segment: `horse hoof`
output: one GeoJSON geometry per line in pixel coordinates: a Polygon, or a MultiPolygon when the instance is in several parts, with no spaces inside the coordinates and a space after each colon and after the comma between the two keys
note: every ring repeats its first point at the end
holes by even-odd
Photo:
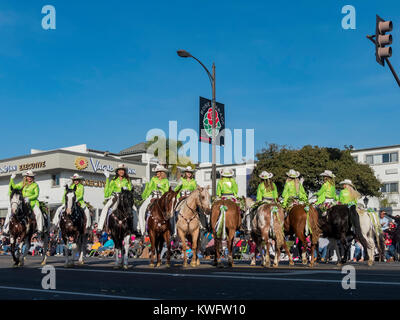
{"type": "Polygon", "coordinates": [[[212,267],[213,265],[214,267],[217,266],[217,262],[215,261],[213,261],[212,263],[212,267]]]}
{"type": "Polygon", "coordinates": [[[189,266],[188,265],[185,261],[185,263],[183,263],[183,267],[185,268],[189,266]]]}
{"type": "Polygon", "coordinates": [[[307,260],[302,260],[302,264],[305,265],[307,265],[307,260]]]}
{"type": "Polygon", "coordinates": [[[166,265],[167,268],[170,268],[171,266],[170,262],[169,264],[168,262],[166,265]]]}
{"type": "Polygon", "coordinates": [[[368,266],[372,266],[373,265],[373,261],[368,261],[368,266]]]}
{"type": "Polygon", "coordinates": [[[224,268],[224,267],[223,263],[219,262],[217,265],[217,268],[224,268]]]}
{"type": "Polygon", "coordinates": [[[123,268],[123,270],[128,270],[129,266],[128,268],[128,265],[124,265],[123,268]]]}
{"type": "Polygon", "coordinates": [[[250,266],[256,266],[256,262],[255,261],[251,261],[250,266]]]}
{"type": "Polygon", "coordinates": [[[153,267],[156,266],[152,263],[151,262],[149,266],[151,267],[153,267]]]}
{"type": "Polygon", "coordinates": [[[42,261],[41,264],[42,266],[46,265],[46,261],[42,261]]]}
{"type": "Polygon", "coordinates": [[[161,266],[161,263],[157,263],[156,268],[157,266],[157,268],[161,266]]]}
{"type": "Polygon", "coordinates": [[[79,260],[78,265],[83,266],[85,264],[84,261],[80,261],[79,260]]]}
{"type": "Polygon", "coordinates": [[[118,265],[116,265],[112,267],[114,268],[112,269],[116,270],[120,269],[120,266],[118,265]]]}
{"type": "Polygon", "coordinates": [[[290,266],[294,266],[294,262],[292,261],[290,261],[289,264],[290,266]]]}
{"type": "Polygon", "coordinates": [[[201,264],[199,259],[197,259],[196,266],[200,266],[200,264],[201,264]]]}
{"type": "Polygon", "coordinates": [[[273,268],[278,268],[278,264],[273,264],[273,268]]]}

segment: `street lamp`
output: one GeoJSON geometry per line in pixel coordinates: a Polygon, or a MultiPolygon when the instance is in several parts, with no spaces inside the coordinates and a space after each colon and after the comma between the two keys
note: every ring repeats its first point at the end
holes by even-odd
{"type": "Polygon", "coordinates": [[[367,208],[367,207],[369,200],[366,195],[363,200],[364,204],[365,204],[365,208],[367,208]]]}
{"type": "Polygon", "coordinates": [[[215,74],[215,63],[213,63],[212,68],[212,75],[202,62],[193,56],[188,52],[184,50],[178,50],[177,53],[179,57],[186,58],[192,58],[199,62],[201,66],[205,69],[209,78],[212,88],[212,196],[215,197],[216,195],[216,133],[216,123],[215,110],[216,105],[215,74]]]}

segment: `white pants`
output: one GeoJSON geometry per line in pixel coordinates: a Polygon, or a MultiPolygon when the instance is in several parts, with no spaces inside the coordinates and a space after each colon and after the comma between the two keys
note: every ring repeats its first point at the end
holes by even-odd
{"type": "Polygon", "coordinates": [[[138,231],[143,235],[144,235],[146,230],[146,211],[148,206],[153,198],[154,197],[149,196],[142,204],[139,210],[138,221],[138,231]]]}
{"type": "MultiPolygon", "coordinates": [[[[60,215],[63,210],[65,210],[65,205],[61,205],[57,210],[54,216],[52,223],[53,225],[58,227],[60,218],[60,215]]],[[[84,211],[86,218],[86,229],[90,228],[91,226],[91,216],[88,207],[86,207],[85,206],[84,211]]]]}
{"type": "MultiPolygon", "coordinates": [[[[35,216],[37,225],[37,231],[39,232],[43,232],[43,222],[44,224],[42,212],[38,206],[36,206],[33,208],[33,212],[35,216]]],[[[8,211],[5,222],[4,228],[4,232],[7,233],[9,232],[9,221],[11,217],[11,208],[9,204],[8,207],[8,211]]]]}
{"type": "Polygon", "coordinates": [[[115,210],[118,206],[119,202],[119,198],[117,197],[113,197],[109,199],[105,206],[102,210],[99,221],[98,226],[98,230],[102,230],[104,226],[105,220],[109,211],[109,210],[111,206],[111,211],[115,210]],[[113,202],[115,201],[115,203],[113,206],[113,202]]]}

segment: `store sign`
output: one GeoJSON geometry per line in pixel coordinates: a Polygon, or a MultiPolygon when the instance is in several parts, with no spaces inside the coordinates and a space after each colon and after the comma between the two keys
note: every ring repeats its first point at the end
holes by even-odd
{"type": "Polygon", "coordinates": [[[42,161],[44,162],[38,162],[25,164],[19,165],[19,171],[23,171],[30,170],[46,168],[46,161],[42,161]]]}
{"type": "Polygon", "coordinates": [[[5,165],[2,167],[0,167],[0,174],[5,173],[14,172],[18,170],[18,166],[16,165],[5,165]]]}
{"type": "MultiPolygon", "coordinates": [[[[112,172],[115,170],[113,166],[109,164],[103,164],[99,161],[101,160],[96,160],[92,158],[90,158],[90,162],[93,170],[94,172],[101,171],[107,171],[112,172]]],[[[136,175],[136,170],[132,168],[128,168],[128,174],[136,175]]]]}
{"type": "Polygon", "coordinates": [[[85,186],[91,187],[104,188],[105,186],[105,181],[91,180],[83,180],[82,183],[85,186]]]}

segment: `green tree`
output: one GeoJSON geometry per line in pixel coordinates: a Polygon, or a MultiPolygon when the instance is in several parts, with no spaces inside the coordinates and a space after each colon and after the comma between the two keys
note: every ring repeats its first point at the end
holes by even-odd
{"type": "Polygon", "coordinates": [[[331,170],[336,176],[335,182],[338,189],[338,183],[344,179],[348,179],[352,180],[357,189],[362,195],[373,196],[380,196],[380,190],[381,184],[376,178],[372,170],[369,165],[357,163],[351,155],[351,149],[342,150],[335,148],[329,148],[307,145],[300,149],[293,149],[286,146],[279,146],[275,144],[270,144],[255,156],[257,156],[256,167],[251,178],[249,188],[251,194],[255,194],[257,187],[261,180],[258,176],[263,170],[274,173],[273,179],[277,186],[279,193],[282,192],[287,177],[286,173],[290,168],[300,172],[304,180],[303,185],[307,191],[315,192],[320,189],[322,180],[320,174],[325,170],[331,170]]]}

